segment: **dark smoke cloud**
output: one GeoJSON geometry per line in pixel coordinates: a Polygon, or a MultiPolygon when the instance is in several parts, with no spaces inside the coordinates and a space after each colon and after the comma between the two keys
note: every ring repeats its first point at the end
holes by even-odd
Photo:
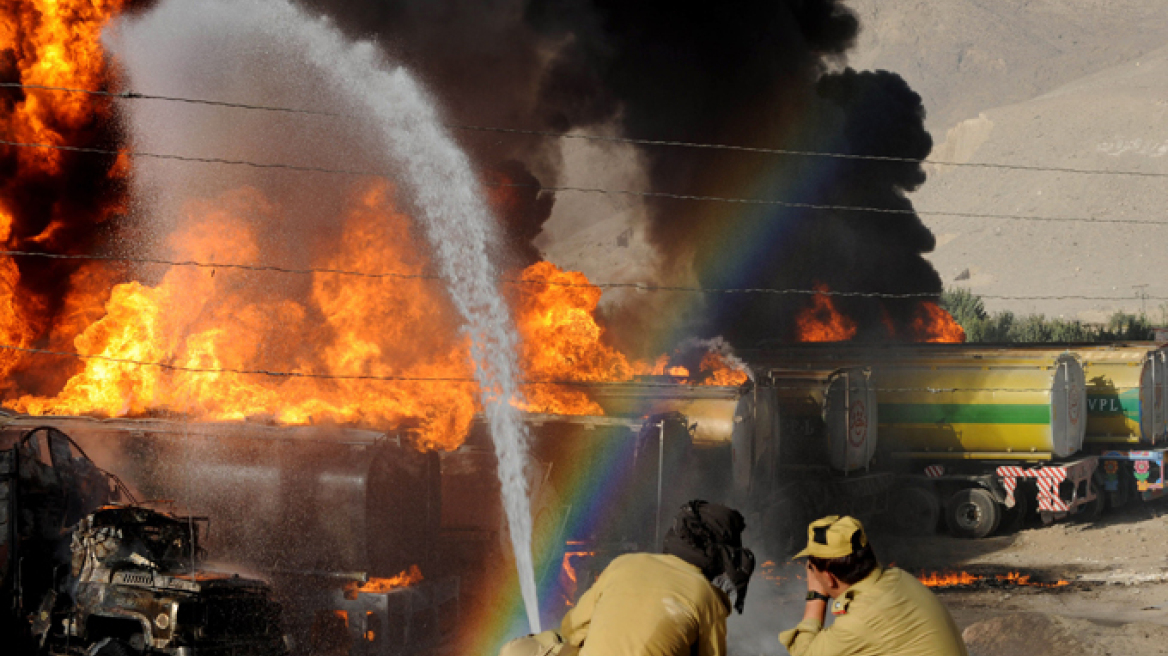
{"type": "MultiPolygon", "coordinates": [[[[335,18],[350,34],[376,37],[392,56],[413,68],[433,88],[452,122],[559,130],[615,126],[628,137],[914,157],[925,157],[931,148],[920,98],[894,73],[837,71],[859,30],[858,19],[840,0],[761,0],[727,3],[603,0],[405,0],[399,1],[301,0],[335,18]]],[[[821,283],[843,291],[940,292],[940,279],[922,255],[933,247],[933,237],[914,214],[833,212],[663,200],[650,203],[650,236],[661,254],[665,278],[676,280],[692,269],[703,285],[714,287],[808,287],[821,283]]],[[[642,148],[652,190],[679,194],[760,198],[811,204],[841,204],[912,210],[904,193],[920,186],[925,176],[919,165],[786,157],[707,150],[642,148]]],[[[794,316],[811,301],[806,296],[715,296],[691,312],[690,332],[724,335],[739,345],[794,337],[794,316]]],[[[507,161],[523,162],[527,169],[506,174],[554,182],[558,173],[554,142],[470,132],[460,136],[482,168],[492,169],[507,161]]],[[[836,303],[860,323],[859,339],[887,339],[890,330],[905,338],[917,302],[889,303],[860,300],[836,303]]],[[[551,206],[529,203],[517,215],[506,213],[505,222],[517,246],[513,261],[527,261],[536,254],[529,241],[551,206]]],[[[647,345],[661,339],[645,326],[649,304],[618,309],[610,318],[622,333],[647,345]]],[[[674,327],[676,316],[657,322],[674,327]]]]}
{"type": "MultiPolygon", "coordinates": [[[[394,60],[403,63],[440,97],[440,103],[449,123],[460,125],[530,127],[536,110],[537,90],[544,52],[541,38],[522,21],[523,2],[516,0],[300,0],[305,7],[326,14],[351,36],[376,39],[394,60]]],[[[554,179],[559,166],[557,151],[545,139],[456,129],[455,135],[473,156],[487,183],[531,186],[494,189],[492,203],[511,246],[498,263],[505,269],[521,268],[541,259],[532,242],[550,216],[555,196],[536,193],[541,180],[554,179]]]]}

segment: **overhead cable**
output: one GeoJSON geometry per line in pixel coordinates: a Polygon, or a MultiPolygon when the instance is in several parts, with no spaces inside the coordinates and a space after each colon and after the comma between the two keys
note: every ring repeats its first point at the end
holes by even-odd
{"type": "MultiPolygon", "coordinates": [[[[513,134],[546,138],[622,143],[631,145],[731,151],[758,154],[917,164],[930,164],[938,166],[1097,175],[1161,178],[1168,177],[1168,173],[1121,170],[1090,169],[982,162],[958,162],[931,159],[775,148],[669,140],[645,139],[602,135],[461,124],[447,124],[446,128],[467,131],[513,134]]],[[[153,100],[238,109],[339,118],[360,119],[359,115],[323,110],[306,109],[139,93],[131,91],[121,92],[97,91],[83,89],[7,82],[0,86],[20,89],[78,93],[132,100],[153,100]]]]}
{"type": "MultiPolygon", "coordinates": [[[[505,284],[578,288],[628,289],[640,292],[667,292],[709,294],[758,294],[850,297],[892,299],[937,298],[940,293],[928,292],[895,293],[788,288],[721,288],[661,285],[644,282],[573,282],[550,280],[543,278],[498,278],[498,282],[505,284]]],[[[258,264],[224,263],[108,255],[66,254],[13,250],[0,250],[0,255],[14,257],[34,257],[50,259],[123,262],[135,264],[239,270],[303,275],[324,274],[379,279],[443,280],[441,276],[433,274],[415,274],[395,272],[369,272],[330,268],[297,268],[258,264]]],[[[1168,300],[1168,297],[1144,296],[1093,296],[1068,294],[1058,295],[979,295],[982,298],[1001,300],[1168,300]]]]}
{"type": "MultiPolygon", "coordinates": [[[[23,347],[7,344],[0,344],[0,349],[30,354],[69,357],[86,360],[95,360],[135,366],[154,367],[166,370],[192,373],[255,375],[279,378],[302,378],[332,380],[367,381],[422,383],[444,383],[477,384],[478,380],[468,377],[423,377],[411,376],[327,374],[323,373],[226,368],[191,367],[156,361],[147,361],[109,356],[23,347]]],[[[518,380],[518,384],[528,386],[548,385],[582,387],[632,387],[670,388],[689,387],[693,388],[714,387],[683,382],[663,382],[638,380],[610,381],[548,380],[518,380]]],[[[978,392],[994,392],[1049,393],[1050,388],[916,387],[877,388],[873,391],[890,392],[961,393],[978,392]]],[[[766,386],[771,389],[793,391],[807,389],[799,386],[766,386]]],[[[1116,389],[1139,389],[1135,385],[1116,389]]]]}
{"type": "MultiPolygon", "coordinates": [[[[514,183],[483,183],[486,187],[521,188],[533,188],[541,192],[566,192],[617,195],[685,201],[698,201],[825,211],[839,211],[917,216],[917,215],[1064,223],[1116,224],[1168,226],[1168,222],[1127,219],[1076,217],[1056,217],[889,208],[793,202],[774,200],[679,194],[660,192],[562,186],[549,186],[514,183]]],[[[347,175],[393,178],[389,173],[382,171],[332,168],[278,163],[263,163],[244,160],[199,157],[126,150],[122,151],[51,144],[17,142],[0,140],[0,144],[14,147],[35,148],[104,155],[128,155],[133,157],[186,162],[242,166],[261,169],[272,169],[347,175]]]]}

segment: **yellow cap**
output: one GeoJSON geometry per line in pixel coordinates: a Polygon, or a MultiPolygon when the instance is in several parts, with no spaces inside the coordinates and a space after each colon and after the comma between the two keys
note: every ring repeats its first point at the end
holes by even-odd
{"type": "Polygon", "coordinates": [[[858,520],[850,516],[831,515],[812,522],[808,528],[808,543],[806,548],[794,556],[796,558],[808,556],[826,559],[838,558],[847,556],[867,545],[868,541],[862,525],[858,520]]]}

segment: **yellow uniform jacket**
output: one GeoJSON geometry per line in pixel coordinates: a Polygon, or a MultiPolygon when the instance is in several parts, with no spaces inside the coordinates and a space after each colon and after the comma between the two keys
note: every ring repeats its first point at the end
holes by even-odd
{"type": "Polygon", "coordinates": [[[959,631],[949,613],[932,592],[911,575],[897,568],[877,568],[869,576],[853,585],[839,598],[832,601],[829,607],[836,620],[826,630],[818,620],[804,620],[795,628],[780,634],[779,639],[793,656],[968,656],[959,631]]]}
{"type": "Polygon", "coordinates": [[[711,585],[698,568],[672,555],[637,553],[619,556],[603,571],[596,582],[563,618],[560,633],[568,644],[581,647],[581,656],[726,656],[726,621],[730,606],[726,594],[711,585]]]}

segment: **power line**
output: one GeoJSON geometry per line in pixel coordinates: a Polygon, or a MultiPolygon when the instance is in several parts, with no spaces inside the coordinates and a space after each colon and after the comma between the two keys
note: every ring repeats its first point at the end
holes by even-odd
{"type": "MultiPolygon", "coordinates": [[[[543,279],[499,278],[497,282],[516,285],[533,285],[578,288],[627,289],[643,292],[667,292],[709,294],[763,294],[874,298],[892,299],[938,298],[939,292],[893,293],[787,288],[720,288],[658,285],[645,282],[594,282],[579,283],[543,279]]],[[[375,279],[399,279],[442,280],[441,276],[430,274],[412,274],[392,272],[368,272],[330,268],[296,268],[271,265],[256,265],[233,263],[222,263],[106,255],[65,254],[12,250],[0,250],[0,255],[15,257],[36,257],[50,259],[123,262],[141,264],[219,269],[228,269],[301,275],[326,274],[375,279]]],[[[1132,296],[1042,295],[979,295],[982,299],[1006,300],[1168,300],[1168,298],[1143,295],[1132,296]]]]}
{"type": "MultiPolygon", "coordinates": [[[[920,215],[1064,223],[1117,224],[1168,226],[1168,222],[1121,219],[1076,217],[1058,217],[886,208],[793,202],[774,200],[679,194],[660,192],[562,186],[548,186],[511,183],[483,183],[489,187],[535,188],[540,192],[566,192],[617,195],[685,201],[698,201],[825,211],[842,211],[916,216],[920,215]]],[[[124,154],[136,157],[187,162],[241,166],[262,169],[272,169],[360,176],[393,177],[384,171],[344,169],[277,163],[264,163],[242,160],[186,156],[135,151],[121,151],[50,144],[15,142],[0,139],[0,144],[14,147],[37,148],[72,152],[118,156],[124,154]]]]}
{"type": "MultiPolygon", "coordinates": [[[[157,361],[147,361],[109,356],[30,348],[7,344],[0,344],[0,349],[30,354],[69,357],[86,360],[95,360],[136,366],[155,367],[166,370],[193,373],[201,373],[253,375],[281,378],[301,378],[331,380],[347,380],[393,382],[451,383],[465,384],[477,383],[477,379],[466,377],[426,377],[330,374],[252,369],[190,367],[157,361]]],[[[676,382],[635,381],[519,380],[518,384],[527,386],[550,385],[580,387],[687,388],[717,387],[676,382]]],[[[1050,388],[919,387],[887,388],[873,387],[871,391],[898,393],[920,392],[935,393],[1003,392],[1035,393],[1050,392],[1050,388]]],[[[770,389],[795,391],[806,390],[806,386],[765,386],[770,389]]],[[[1114,388],[1115,390],[1138,389],[1138,385],[1114,388]]]]}
{"type": "MultiPolygon", "coordinates": [[[[545,138],[621,143],[630,145],[730,151],[759,154],[898,163],[929,164],[940,166],[1096,175],[1162,178],[1168,177],[1168,173],[1125,170],[1121,171],[981,162],[959,162],[929,159],[762,147],[669,140],[642,139],[625,137],[460,124],[446,124],[447,128],[467,131],[512,134],[545,138]]],[[[123,92],[96,91],[83,89],[15,83],[0,83],[0,87],[75,93],[134,100],[153,100],[238,109],[339,118],[362,119],[359,115],[328,111],[159,95],[145,94],[131,91],[123,92]]]]}

